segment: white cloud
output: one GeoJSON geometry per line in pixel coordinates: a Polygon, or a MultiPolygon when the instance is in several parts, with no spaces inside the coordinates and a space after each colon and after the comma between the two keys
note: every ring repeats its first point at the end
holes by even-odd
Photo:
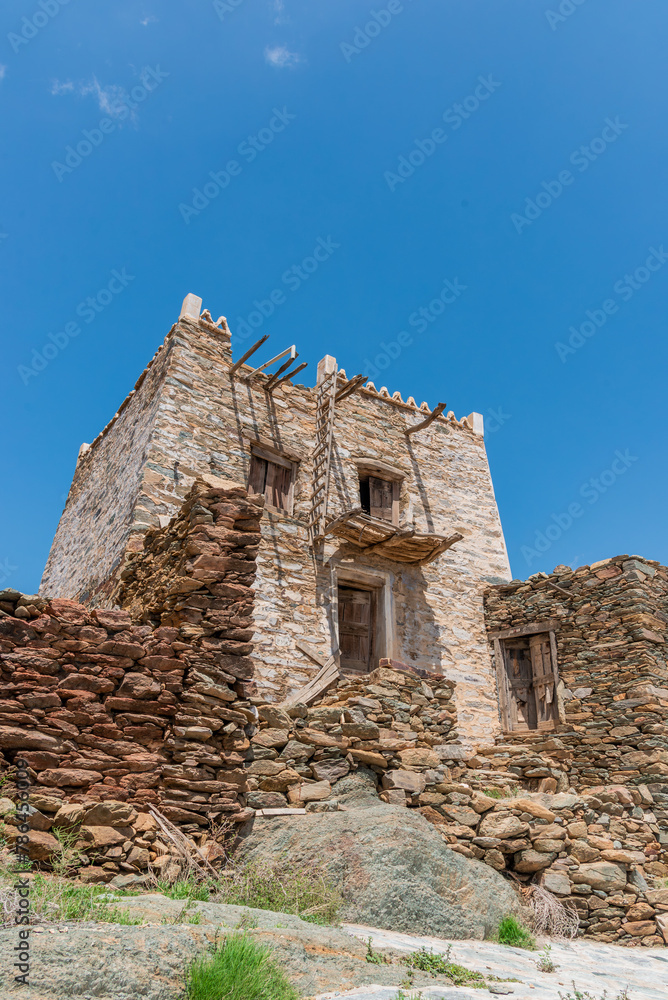
{"type": "Polygon", "coordinates": [[[288,19],[284,14],[285,7],[284,0],[275,0],[273,5],[276,15],[274,23],[277,24],[285,23],[288,19]]]}
{"type": "Polygon", "coordinates": [[[71,81],[64,81],[62,82],[56,79],[52,82],[51,91],[50,91],[53,96],[59,96],[66,93],[70,93],[74,91],[74,83],[71,81]]]}
{"type": "Polygon", "coordinates": [[[291,52],[284,46],[266,47],[264,53],[265,59],[268,64],[279,69],[292,67],[303,61],[302,57],[297,53],[291,52]]]}
{"type": "MultiPolygon", "coordinates": [[[[109,117],[116,118],[120,116],[129,103],[129,96],[122,86],[112,84],[102,87],[95,76],[89,81],[81,81],[75,82],[71,80],[62,81],[54,80],[51,89],[51,94],[55,96],[61,96],[65,94],[73,93],[81,97],[94,96],[100,110],[109,117]]],[[[131,115],[132,121],[135,115],[131,115]]]]}
{"type": "Polygon", "coordinates": [[[148,15],[140,21],[141,26],[146,26],[150,23],[157,23],[158,19],[153,15],[148,15]]]}
{"type": "Polygon", "coordinates": [[[4,79],[6,72],[7,68],[6,65],[0,64],[0,80],[4,79]]]}

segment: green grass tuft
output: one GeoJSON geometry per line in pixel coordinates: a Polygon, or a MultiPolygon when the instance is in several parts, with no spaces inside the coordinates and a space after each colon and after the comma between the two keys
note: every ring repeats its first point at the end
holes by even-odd
{"type": "Polygon", "coordinates": [[[535,939],[528,929],[518,922],[516,918],[512,916],[506,916],[500,923],[497,935],[497,939],[499,943],[528,950],[536,950],[536,943],[535,939]]]}
{"type": "Polygon", "coordinates": [[[475,988],[486,988],[486,978],[479,972],[470,970],[450,960],[451,947],[449,945],[445,955],[436,954],[424,947],[402,958],[402,962],[411,968],[437,975],[444,975],[455,985],[460,986],[465,985],[475,988]]]}
{"type": "Polygon", "coordinates": [[[298,1000],[299,995],[274,960],[270,949],[255,942],[246,934],[236,934],[229,937],[214,951],[196,959],[186,973],[186,1000],[298,1000]]]}

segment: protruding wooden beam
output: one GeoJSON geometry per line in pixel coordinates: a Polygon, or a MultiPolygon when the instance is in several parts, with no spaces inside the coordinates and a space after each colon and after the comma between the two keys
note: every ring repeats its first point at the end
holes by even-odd
{"type": "Polygon", "coordinates": [[[265,391],[270,392],[281,376],[290,366],[299,355],[295,353],[294,357],[289,357],[277,371],[270,376],[265,386],[265,391]]]}
{"type": "Polygon", "coordinates": [[[264,391],[272,392],[279,386],[288,380],[308,366],[308,363],[304,362],[289,372],[276,382],[272,384],[270,388],[267,386],[264,391]]]}
{"type": "Polygon", "coordinates": [[[428,417],[419,423],[408,428],[404,432],[407,436],[430,425],[445,409],[447,404],[443,402],[439,402],[435,408],[432,411],[428,417]]]}
{"type": "Polygon", "coordinates": [[[229,370],[229,374],[233,375],[240,366],[261,346],[269,339],[269,334],[265,335],[246,351],[238,361],[232,365],[232,366],[229,370]]]}
{"type": "Polygon", "coordinates": [[[359,388],[368,380],[368,376],[366,376],[359,374],[350,379],[337,393],[335,397],[335,402],[339,402],[346,398],[359,388]]]}

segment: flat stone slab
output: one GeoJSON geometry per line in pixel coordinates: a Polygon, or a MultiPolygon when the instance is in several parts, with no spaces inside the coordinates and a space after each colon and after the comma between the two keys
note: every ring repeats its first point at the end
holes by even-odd
{"type": "MultiPolygon", "coordinates": [[[[629,989],[630,1000],[668,1000],[668,948],[632,948],[582,941],[551,941],[551,957],[557,968],[556,973],[541,973],[536,966],[540,953],[477,940],[449,941],[437,938],[416,936],[345,923],[342,928],[365,942],[371,938],[374,949],[391,949],[397,952],[412,952],[424,947],[442,955],[451,947],[451,960],[472,970],[505,978],[518,978],[521,982],[490,984],[504,991],[512,989],[512,1000],[559,1000],[559,995],[573,992],[573,981],[579,990],[589,992],[598,1000],[605,990],[608,1000],[614,1000],[623,988],[629,989]]],[[[480,1000],[487,992],[464,987],[423,987],[413,989],[401,988],[408,998],[421,992],[424,1000],[480,1000]]],[[[394,1000],[398,987],[369,985],[345,992],[331,992],[318,995],[316,1000],[337,1000],[344,997],[353,1000],[394,1000]]]]}

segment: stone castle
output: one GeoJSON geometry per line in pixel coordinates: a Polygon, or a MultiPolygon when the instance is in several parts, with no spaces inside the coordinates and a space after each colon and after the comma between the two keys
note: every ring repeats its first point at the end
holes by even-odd
{"type": "Polygon", "coordinates": [[[11,793],[18,759],[35,787],[31,857],[46,864],[56,842],[49,830],[81,822],[86,879],[101,882],[173,863],[151,809],[176,824],[215,859],[218,847],[209,827],[227,817],[242,828],[262,817],[337,809],[336,783],[358,767],[368,769],[384,802],[420,809],[454,851],[554,893],[579,915],[580,932],[607,941],[654,946],[668,941],[668,890],[655,883],[668,875],[668,570],[655,561],[624,555],[519,581],[511,576],[485,449],[482,417],[475,412],[459,420],[440,403],[431,409],[341,370],[332,356],[321,359],[313,388],[292,381],[301,368],[294,345],[253,368],[265,337],[234,361],[226,320],[215,321],[190,294],[175,325],[117,413],[92,444],[82,445],[74,478],[37,596],[0,591],[0,765],[11,793]]]}

